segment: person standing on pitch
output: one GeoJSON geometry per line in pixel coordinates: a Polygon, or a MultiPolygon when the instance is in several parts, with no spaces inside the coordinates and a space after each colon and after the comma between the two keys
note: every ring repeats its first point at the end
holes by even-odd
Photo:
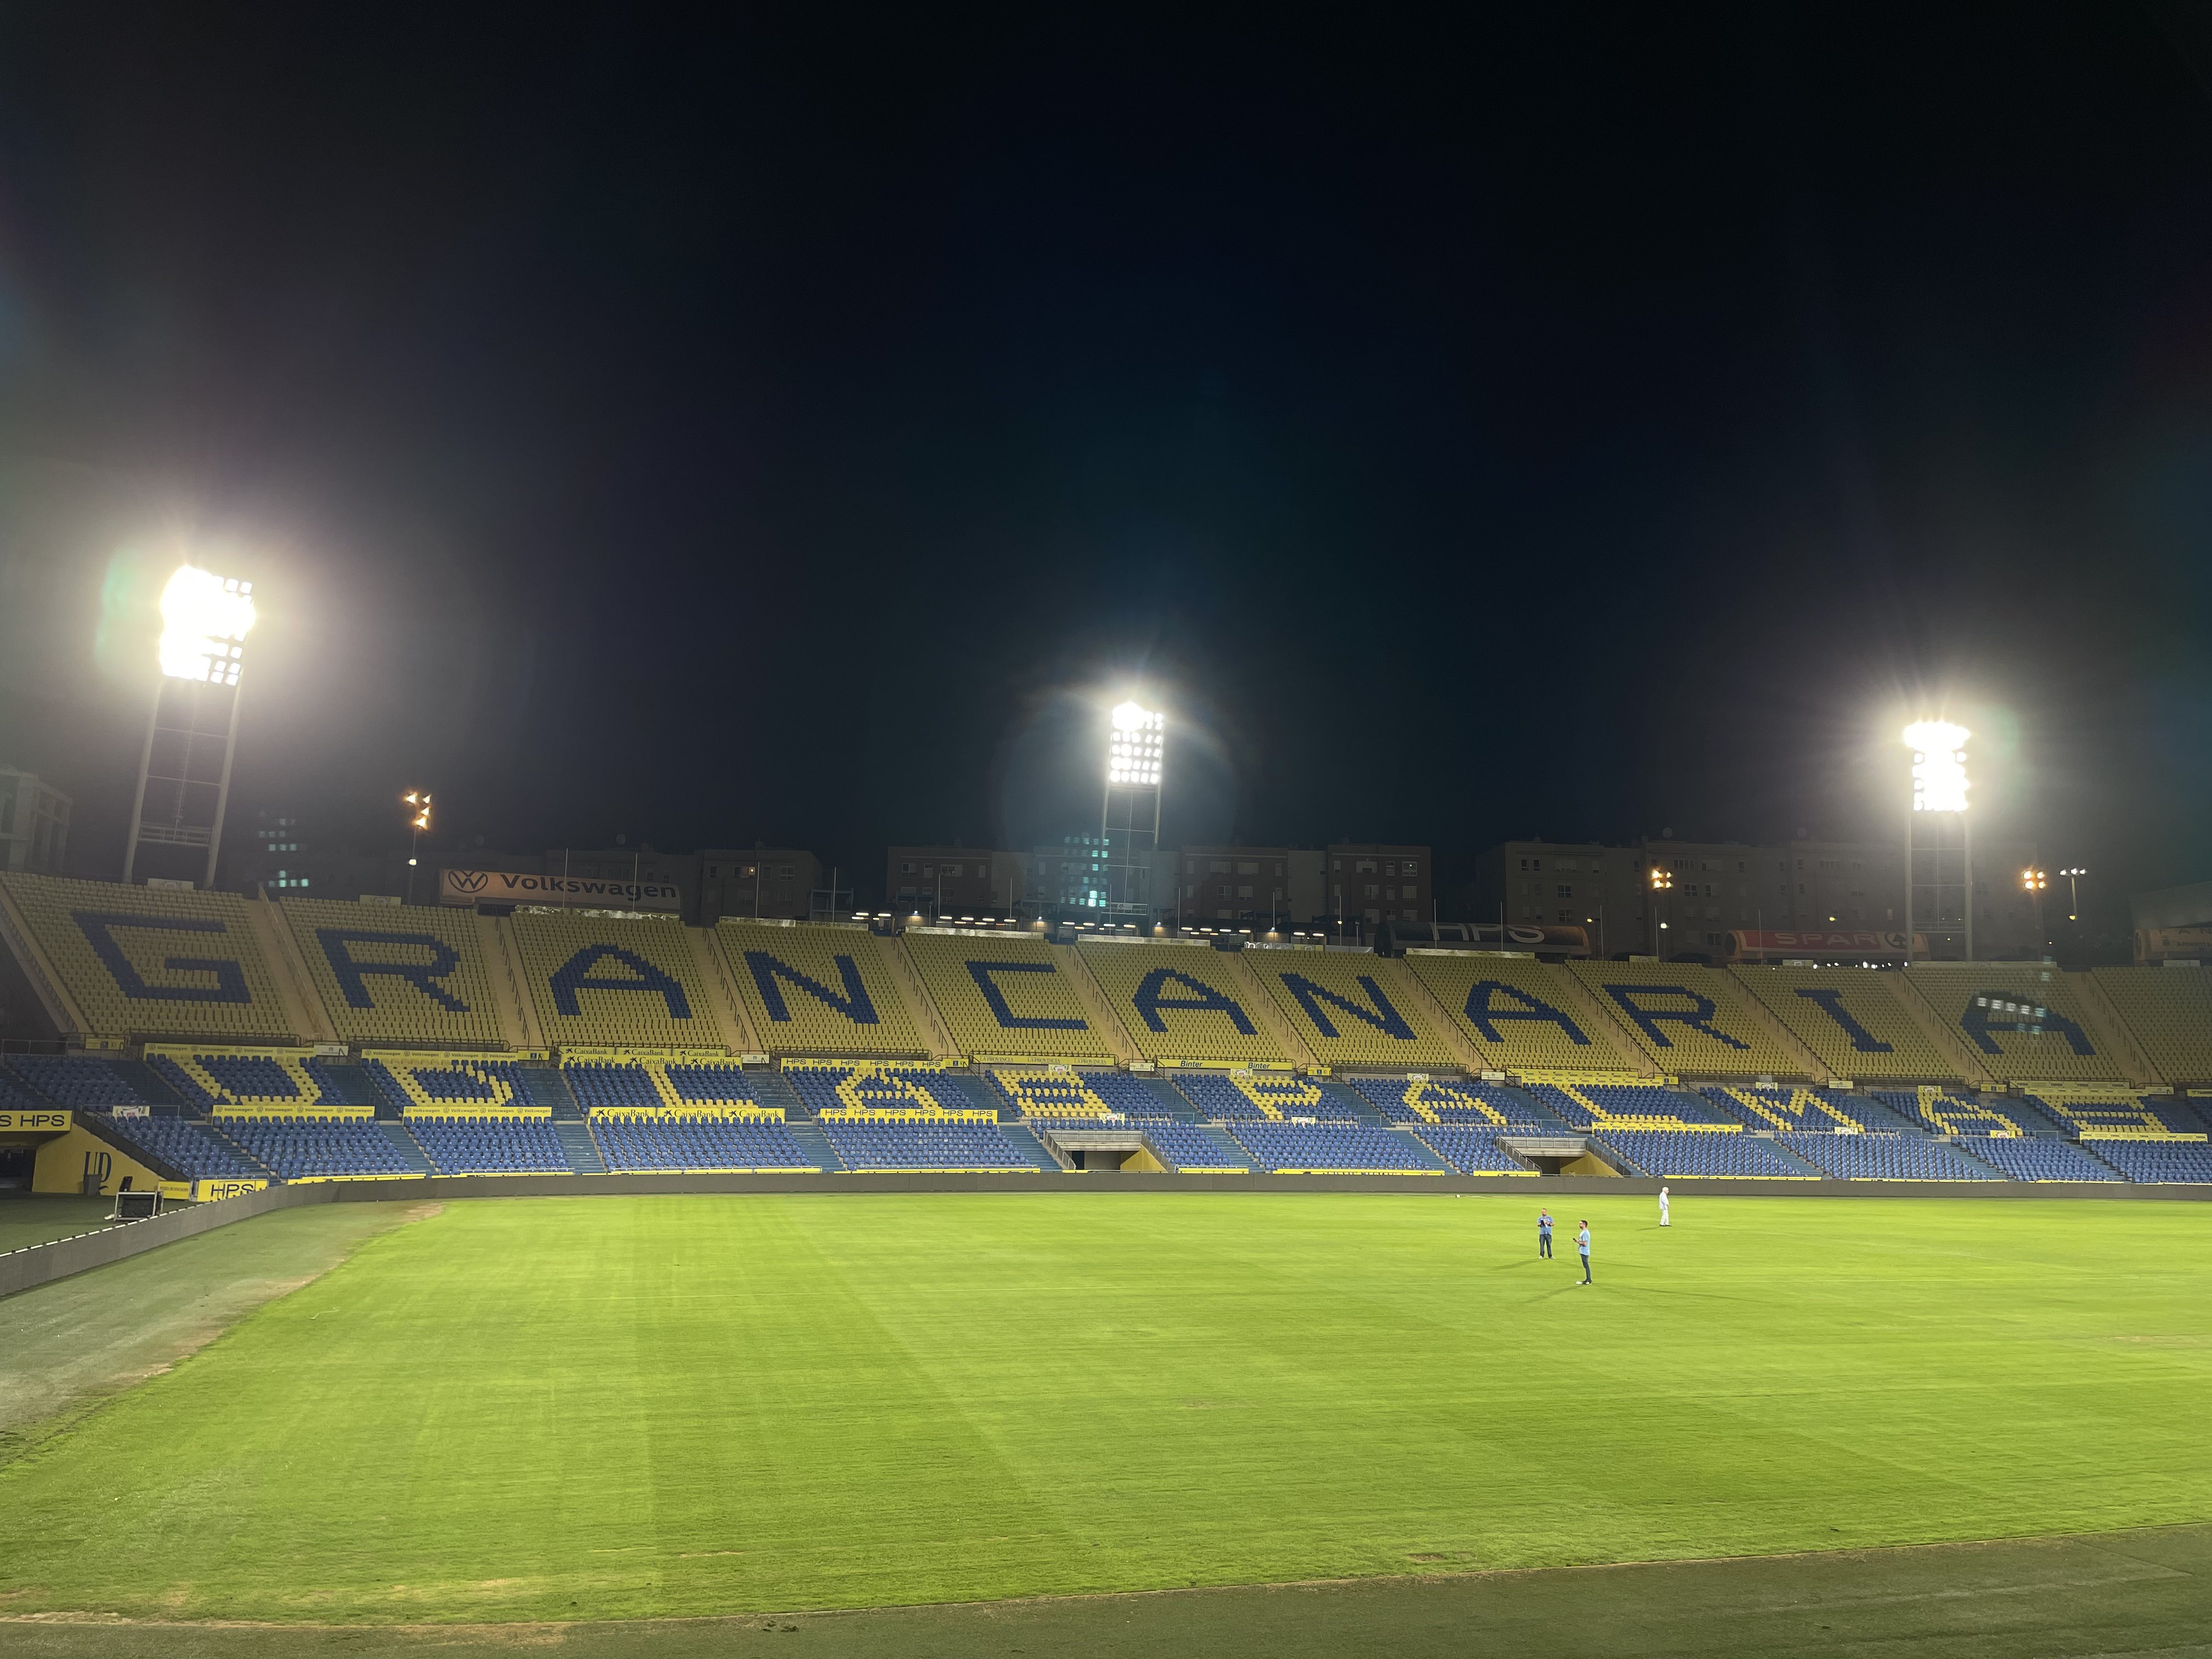
{"type": "Polygon", "coordinates": [[[1659,1226],[1663,1227],[1670,1226],[1669,1215],[1669,1203],[1668,1189],[1663,1184],[1658,1195],[1659,1206],[1659,1226]]]}
{"type": "Polygon", "coordinates": [[[1586,1218],[1580,1223],[1577,1240],[1584,1276],[1581,1283],[1585,1285],[1592,1283],[1591,1267],[1591,1233],[1586,1218]]]}
{"type": "Polygon", "coordinates": [[[1550,1259],[1553,1255],[1552,1246],[1553,1223],[1547,1208],[1540,1208],[1538,1224],[1538,1239],[1540,1259],[1550,1259]]]}

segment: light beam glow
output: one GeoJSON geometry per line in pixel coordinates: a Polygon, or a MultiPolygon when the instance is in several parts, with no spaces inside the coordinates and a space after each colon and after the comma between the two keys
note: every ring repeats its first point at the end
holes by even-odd
{"type": "Polygon", "coordinates": [[[251,583],[217,576],[198,567],[181,566],[165,586],[160,603],[164,626],[159,646],[160,667],[166,677],[229,686],[238,685],[242,663],[243,642],[256,620],[251,583]]]}
{"type": "Polygon", "coordinates": [[[1965,745],[1972,734],[1969,730],[1945,721],[1918,721],[1905,729],[1902,738],[1913,753],[1913,811],[1934,812],[1962,812],[1967,810],[1970,783],[1966,775],[1965,745]]]}
{"type": "Polygon", "coordinates": [[[1164,714],[1146,709],[1132,700],[1119,704],[1112,709],[1107,774],[1109,786],[1158,788],[1161,783],[1164,732],[1164,714]]]}

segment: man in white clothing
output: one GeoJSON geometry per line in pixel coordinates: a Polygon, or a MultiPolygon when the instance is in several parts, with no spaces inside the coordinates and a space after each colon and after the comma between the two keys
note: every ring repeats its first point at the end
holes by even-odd
{"type": "Polygon", "coordinates": [[[1669,1226],[1669,1203],[1668,1189],[1663,1184],[1658,1195],[1659,1206],[1659,1224],[1662,1227],[1669,1226]]]}

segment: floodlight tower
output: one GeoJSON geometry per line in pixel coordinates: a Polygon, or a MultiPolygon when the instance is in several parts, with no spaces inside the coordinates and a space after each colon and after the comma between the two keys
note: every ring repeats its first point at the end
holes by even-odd
{"type": "Polygon", "coordinates": [[[257,620],[251,583],[186,564],[173,574],[161,595],[161,672],[142,757],[122,877],[131,882],[141,843],[206,852],[201,887],[212,887],[216,876],[238,730],[244,641],[257,620]]]}
{"type": "Polygon", "coordinates": [[[1111,710],[1101,831],[1105,843],[1106,904],[1109,919],[1149,923],[1152,919],[1151,872],[1160,827],[1165,714],[1127,700],[1111,710]]]}
{"type": "MultiPolygon", "coordinates": [[[[1972,872],[1965,746],[1972,734],[1966,729],[1942,720],[1924,720],[1910,725],[1901,735],[1912,757],[1913,794],[1906,823],[1905,857],[1905,958],[1911,962],[1917,881],[1913,832],[1914,815],[1930,812],[1957,820],[1961,869],[1963,955],[1967,962],[1974,959],[1972,872]]],[[[1929,885],[1935,926],[1943,926],[1943,857],[1945,849],[1940,845],[1925,849],[1933,856],[1934,868],[1929,885]]]]}

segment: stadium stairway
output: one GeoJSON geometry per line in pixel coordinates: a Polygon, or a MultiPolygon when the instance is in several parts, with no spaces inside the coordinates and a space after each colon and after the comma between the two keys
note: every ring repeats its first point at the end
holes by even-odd
{"type": "MultiPolygon", "coordinates": [[[[776,1081],[793,1096],[792,1103],[787,1107],[787,1127],[790,1133],[810,1163],[826,1173],[843,1171],[844,1165],[822,1130],[811,1118],[805,1121],[799,1120],[796,1092],[778,1076],[776,1081]]],[[[764,1089],[762,1097],[765,1100],[771,1098],[764,1089]]]]}
{"type": "Polygon", "coordinates": [[[1194,1132],[1220,1150],[1224,1167],[1243,1166],[1249,1167],[1252,1163],[1251,1154],[1223,1130],[1206,1126],[1195,1126],[1194,1132]]]}
{"type": "Polygon", "coordinates": [[[1034,1164],[1042,1173],[1054,1174],[1066,1173],[1062,1166],[1042,1145],[1034,1130],[1024,1124],[1015,1122],[1002,1122],[999,1127],[1018,1153],[1034,1164]]]}
{"type": "MultiPolygon", "coordinates": [[[[429,1176],[436,1173],[422,1148],[403,1121],[398,1120],[395,1108],[391,1121],[380,1121],[377,1126],[391,1142],[410,1171],[429,1176]]],[[[380,1110],[380,1118],[385,1115],[380,1110]]]]}
{"type": "Polygon", "coordinates": [[[586,1116],[556,1065],[534,1063],[517,1064],[516,1072],[524,1097],[532,1104],[546,1106],[556,1121],[582,1121],[586,1116]]]}
{"type": "Polygon", "coordinates": [[[573,1170],[579,1175],[603,1175],[608,1173],[604,1159],[580,1112],[565,1120],[556,1109],[554,1123],[555,1135],[573,1170]]]}
{"type": "MultiPolygon", "coordinates": [[[[1147,1091],[1158,1101],[1163,1113],[1175,1121],[1194,1124],[1200,1121],[1199,1115],[1188,1098],[1165,1079],[1152,1076],[1139,1076],[1137,1079],[1147,1091]]],[[[1224,1141],[1224,1150],[1242,1151],[1224,1141]]]]}
{"type": "MultiPolygon", "coordinates": [[[[745,1078],[763,1105],[782,1108],[787,1121],[794,1123],[811,1118],[811,1114],[795,1086],[779,1071],[746,1071],[745,1078]]],[[[828,1152],[828,1142],[822,1140],[820,1149],[834,1161],[822,1165],[825,1170],[841,1167],[828,1152]]]]}
{"type": "Polygon", "coordinates": [[[1388,1121],[1379,1109],[1356,1090],[1343,1083],[1316,1079],[1315,1082],[1326,1099],[1345,1109],[1355,1121],[1377,1127],[1388,1127],[1388,1121]]]}

